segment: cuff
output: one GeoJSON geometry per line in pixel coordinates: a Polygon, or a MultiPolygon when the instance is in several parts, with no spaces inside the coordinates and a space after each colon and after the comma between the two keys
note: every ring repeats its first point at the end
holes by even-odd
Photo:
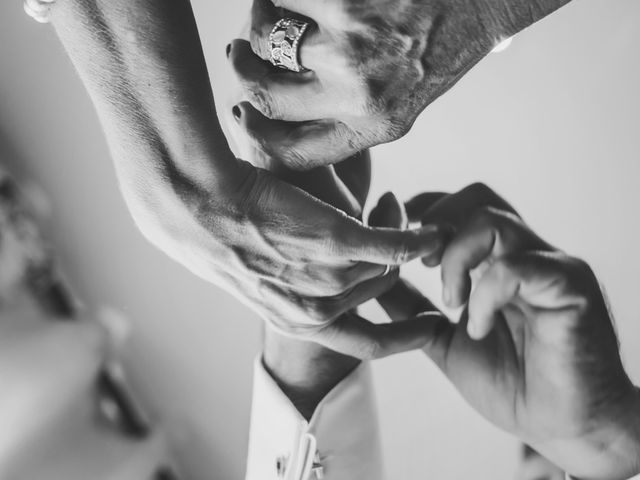
{"type": "MultiPolygon", "coordinates": [[[[568,474],[565,473],[565,480],[578,480],[576,479],[575,479],[568,474]]],[[[626,480],[640,480],[640,474],[638,475],[637,475],[626,480]]]]}
{"type": "Polygon", "coordinates": [[[250,433],[246,480],[351,480],[355,478],[366,478],[370,480],[383,480],[384,476],[377,416],[369,364],[362,364],[340,383],[321,401],[309,422],[305,420],[263,367],[261,357],[255,361],[250,433]]]}

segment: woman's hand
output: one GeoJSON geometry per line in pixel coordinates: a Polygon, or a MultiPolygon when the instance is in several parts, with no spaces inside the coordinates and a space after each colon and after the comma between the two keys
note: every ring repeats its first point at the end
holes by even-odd
{"type": "Polygon", "coordinates": [[[252,12],[251,42],[236,41],[231,46],[230,59],[254,109],[246,126],[255,143],[293,168],[306,169],[337,162],[358,151],[400,138],[407,133],[422,110],[450,88],[500,42],[547,15],[570,0],[506,0],[496,1],[458,0],[452,1],[424,0],[254,0],[252,12]],[[299,43],[300,63],[310,71],[302,73],[284,71],[271,65],[269,36],[276,22],[286,16],[312,22],[299,43]]]}
{"type": "MultiPolygon", "coordinates": [[[[455,324],[432,312],[421,317],[432,324],[432,337],[424,350],[475,409],[497,426],[514,434],[575,477],[587,479],[625,479],[640,472],[640,396],[627,377],[620,359],[617,341],[611,318],[597,281],[587,264],[556,249],[532,232],[507,203],[487,187],[475,185],[453,195],[431,194],[423,195],[408,203],[409,218],[415,220],[446,222],[456,231],[442,254],[441,264],[445,303],[451,307],[466,306],[460,324],[455,324]]],[[[383,296],[382,305],[398,320],[415,317],[422,296],[404,288],[405,296],[383,296]],[[407,302],[407,296],[418,298],[407,302]]]]}

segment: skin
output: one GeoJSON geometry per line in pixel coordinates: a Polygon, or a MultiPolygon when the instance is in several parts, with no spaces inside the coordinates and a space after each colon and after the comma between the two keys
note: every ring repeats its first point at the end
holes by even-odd
{"type": "MultiPolygon", "coordinates": [[[[417,319],[429,341],[424,349],[479,412],[499,426],[519,436],[563,468],[580,478],[625,478],[639,472],[638,460],[640,396],[622,369],[611,320],[593,275],[585,263],[567,256],[540,240],[509,210],[493,204],[494,197],[469,199],[467,194],[442,198],[424,208],[423,220],[439,216],[454,226],[455,234],[442,256],[446,300],[451,306],[467,302],[469,315],[458,327],[433,314],[417,319]],[[472,294],[467,271],[483,264],[486,268],[472,294]],[[491,205],[477,214],[467,215],[478,204],[491,205]]],[[[216,219],[228,234],[234,233],[223,220],[239,217],[234,204],[222,208],[208,192],[226,193],[225,200],[234,200],[233,192],[242,191],[248,177],[263,176],[230,156],[217,123],[209,89],[192,80],[175,81],[196,63],[195,79],[206,75],[199,48],[171,50],[176,46],[199,47],[190,9],[180,2],[144,4],[144,20],[138,8],[144,3],[75,4],[69,0],[53,13],[54,24],[90,89],[116,153],[124,191],[137,220],[159,236],[158,244],[164,246],[200,239],[185,252],[173,251],[176,257],[203,250],[216,252],[215,259],[228,258],[227,243],[207,243],[212,229],[203,228],[203,217],[216,219]],[[194,99],[210,98],[208,111],[201,111],[194,99]],[[159,202],[166,217],[153,217],[159,202]],[[149,86],[148,77],[170,81],[149,86]],[[166,85],[196,87],[165,91],[166,85]],[[197,136],[198,130],[210,126],[209,135],[197,136]],[[150,36],[138,37],[142,24],[150,36]],[[171,26],[192,26],[173,32],[171,26]],[[135,64],[133,72],[125,66],[135,64]]],[[[386,307],[399,325],[418,325],[401,312],[407,305],[390,305],[397,296],[387,295],[386,307]]],[[[356,349],[365,357],[376,356],[385,345],[376,340],[375,348],[356,349]]],[[[294,189],[278,186],[293,195],[289,200],[307,202],[309,197],[294,189]]],[[[260,205],[271,200],[258,195],[260,205]]],[[[412,308],[426,301],[408,302],[412,308]]],[[[402,295],[417,294],[411,288],[402,295]]]]}
{"type": "MultiPolygon", "coordinates": [[[[414,258],[434,253],[441,245],[441,234],[432,226],[408,232],[391,229],[373,229],[282,179],[284,172],[271,172],[234,157],[220,128],[210,83],[193,14],[188,0],[61,0],[55,3],[27,0],[26,9],[41,21],[50,20],[88,90],[104,128],[126,203],[139,229],[157,247],[201,277],[229,291],[253,309],[272,327],[286,335],[312,340],[358,358],[375,358],[418,347],[425,341],[420,321],[397,327],[377,326],[351,312],[356,306],[390,288],[397,273],[383,276],[387,265],[399,265],[414,258]]],[[[344,198],[345,211],[353,199],[344,198]]]]}
{"type": "MultiPolygon", "coordinates": [[[[622,365],[612,319],[596,278],[587,264],[551,246],[530,230],[509,204],[484,185],[473,185],[455,194],[425,194],[408,203],[407,207],[411,221],[446,220],[456,231],[442,254],[441,266],[445,303],[452,307],[466,306],[460,323],[451,323],[447,318],[430,314],[424,318],[432,324],[432,339],[423,350],[440,368],[471,406],[496,426],[515,435],[575,478],[623,480],[640,473],[640,393],[629,379],[622,365]]],[[[380,302],[396,322],[414,317],[421,295],[414,289],[405,293],[405,297],[383,296],[380,302]],[[418,297],[412,302],[406,302],[406,296],[418,297]]]]}
{"type": "Polygon", "coordinates": [[[252,106],[245,127],[254,144],[268,155],[279,158],[291,168],[306,169],[334,163],[358,151],[400,138],[407,133],[420,113],[432,102],[447,91],[502,40],[512,36],[566,4],[567,0],[254,0],[250,42],[237,41],[232,44],[231,62],[245,91],[245,96],[252,106]],[[310,71],[300,74],[272,67],[270,63],[269,33],[278,19],[288,16],[297,16],[312,22],[300,44],[300,62],[310,71]]]}
{"type": "MultiPolygon", "coordinates": [[[[281,335],[268,327],[265,332],[263,362],[264,366],[303,417],[309,420],[320,402],[329,392],[361,363],[358,359],[333,351],[315,343],[299,340],[281,335]]],[[[400,204],[392,193],[387,193],[381,198],[369,216],[369,223],[377,226],[402,227],[401,212],[396,206],[400,204]]],[[[400,298],[405,292],[406,286],[401,280],[383,295],[392,295],[399,302],[403,302],[400,298]]],[[[420,301],[419,311],[423,312],[432,307],[429,301],[420,301]]],[[[415,296],[410,296],[409,301],[415,300],[415,296]]],[[[354,169],[355,174],[361,173],[358,169],[354,169]]]]}

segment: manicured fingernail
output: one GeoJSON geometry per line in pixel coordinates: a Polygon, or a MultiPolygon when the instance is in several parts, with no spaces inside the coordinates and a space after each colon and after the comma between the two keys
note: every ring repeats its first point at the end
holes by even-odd
{"type": "Polygon", "coordinates": [[[241,110],[239,106],[237,105],[233,107],[232,111],[234,118],[237,121],[235,122],[239,122],[241,118],[241,110]]]}
{"type": "Polygon", "coordinates": [[[231,50],[231,43],[229,43],[226,47],[226,57],[229,58],[231,50]]]}

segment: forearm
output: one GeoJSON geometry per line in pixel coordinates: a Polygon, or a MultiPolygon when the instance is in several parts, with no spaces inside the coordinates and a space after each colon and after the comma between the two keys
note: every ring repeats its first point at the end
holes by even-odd
{"type": "Polygon", "coordinates": [[[314,343],[300,340],[284,336],[267,327],[265,334],[263,363],[266,369],[303,417],[309,420],[321,400],[340,382],[360,364],[359,360],[338,353],[314,343]]]}
{"type": "Polygon", "coordinates": [[[51,14],[52,24],[80,75],[94,103],[104,128],[125,197],[132,208],[152,209],[163,203],[192,198],[198,191],[214,191],[225,181],[235,162],[218,123],[207,71],[191,7],[187,0],[59,0],[51,14]]]}

